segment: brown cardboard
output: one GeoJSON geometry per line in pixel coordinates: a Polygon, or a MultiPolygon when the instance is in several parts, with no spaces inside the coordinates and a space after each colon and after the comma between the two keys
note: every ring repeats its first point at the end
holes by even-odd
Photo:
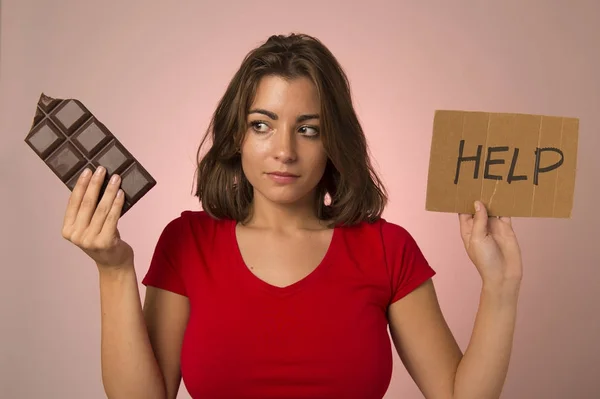
{"type": "Polygon", "coordinates": [[[576,172],[579,122],[577,118],[512,113],[497,113],[469,111],[437,110],[434,117],[426,200],[426,210],[431,211],[457,213],[474,213],[474,200],[481,200],[486,206],[490,216],[571,218],[576,172]],[[476,160],[458,162],[462,142],[463,158],[475,157],[479,152],[479,168],[475,170],[476,160]],[[540,162],[536,169],[536,158],[540,162]],[[458,181],[456,171],[459,165],[458,181]]]}

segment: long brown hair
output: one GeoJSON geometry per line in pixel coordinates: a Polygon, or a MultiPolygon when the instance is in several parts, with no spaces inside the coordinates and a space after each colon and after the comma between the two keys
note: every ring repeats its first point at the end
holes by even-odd
{"type": "Polygon", "coordinates": [[[248,218],[253,197],[253,188],[243,174],[239,150],[247,128],[247,113],[253,101],[259,81],[263,76],[276,75],[288,79],[307,77],[315,84],[321,102],[322,140],[328,159],[323,177],[316,188],[316,214],[320,219],[331,221],[330,226],[341,225],[353,225],[364,221],[371,222],[379,218],[387,202],[387,194],[382,182],[372,167],[365,135],[353,107],[348,79],[344,71],[334,56],[317,38],[305,34],[273,35],[266,42],[248,53],[229,84],[214,113],[197,153],[197,158],[209,137],[213,143],[198,163],[195,193],[207,213],[218,219],[227,218],[243,222],[248,218]]]}

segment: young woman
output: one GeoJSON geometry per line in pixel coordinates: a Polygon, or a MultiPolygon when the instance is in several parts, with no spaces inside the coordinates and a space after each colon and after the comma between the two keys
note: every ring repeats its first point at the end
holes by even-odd
{"type": "Polygon", "coordinates": [[[99,270],[102,319],[102,375],[108,398],[176,399],[182,377],[192,398],[383,398],[392,374],[392,342],[406,368],[426,398],[499,398],[510,357],[522,268],[520,252],[509,218],[489,218],[480,202],[474,215],[459,215],[459,226],[467,253],[483,279],[481,298],[472,337],[463,355],[441,313],[431,278],[435,273],[407,230],[380,217],[386,203],[386,192],[370,165],[366,140],[354,110],[346,76],[329,50],[318,40],[306,35],[274,36],[247,55],[219,103],[204,140],[210,137],[211,145],[198,164],[197,193],[204,211],[186,211],[166,225],[157,243],[149,269],[142,282],[147,286],[143,307],[140,300],[134,264],[134,250],[118,235],[117,224],[124,197],[116,174],[96,207],[105,169],[83,175],[73,191],[66,211],[62,235],[89,254],[99,270]]]}

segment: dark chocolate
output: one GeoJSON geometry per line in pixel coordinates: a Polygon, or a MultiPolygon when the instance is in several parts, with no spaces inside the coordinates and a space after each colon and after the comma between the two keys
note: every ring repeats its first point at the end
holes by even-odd
{"type": "Polygon", "coordinates": [[[38,102],[31,129],[25,141],[64,184],[72,191],[79,176],[87,166],[94,172],[99,165],[105,167],[107,172],[98,200],[101,199],[111,175],[118,174],[122,177],[121,186],[126,197],[121,216],[126,212],[156,185],[156,181],[119,141],[108,128],[95,117],[78,99],[54,99],[42,93],[38,102]]]}

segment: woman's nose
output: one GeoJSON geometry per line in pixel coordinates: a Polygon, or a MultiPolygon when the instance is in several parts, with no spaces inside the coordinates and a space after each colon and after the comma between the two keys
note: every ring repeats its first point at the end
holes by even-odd
{"type": "Polygon", "coordinates": [[[296,138],[293,131],[288,128],[283,128],[283,130],[278,130],[273,137],[274,141],[274,150],[275,158],[282,162],[287,163],[294,161],[297,157],[296,148],[296,138]]]}

